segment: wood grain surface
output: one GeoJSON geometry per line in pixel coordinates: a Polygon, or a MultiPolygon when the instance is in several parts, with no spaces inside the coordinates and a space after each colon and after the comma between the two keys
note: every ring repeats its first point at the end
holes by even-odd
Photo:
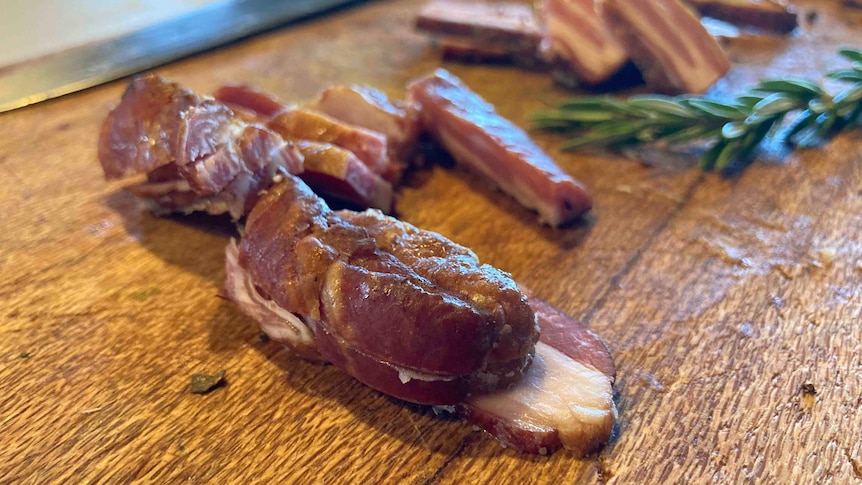
{"type": "MultiPolygon", "coordinates": [[[[616,390],[619,418],[612,442],[594,456],[578,460],[562,451],[550,457],[519,455],[456,419],[436,416],[427,408],[400,403],[367,388],[331,367],[305,363],[274,343],[260,341],[257,326],[217,296],[224,276],[223,249],[234,231],[227,221],[202,217],[155,218],[118,183],[103,182],[96,156],[97,129],[126,84],[116,83],[0,116],[0,483],[383,483],[862,483],[862,149],[862,132],[841,135],[822,149],[794,153],[779,162],[774,150],[736,178],[696,171],[692,157],[653,155],[654,167],[605,155],[556,154],[559,137],[535,135],[567,171],[584,181],[595,195],[595,209],[583,223],[553,231],[474,175],[456,167],[436,166],[414,171],[399,192],[398,216],[473,248],[483,260],[508,271],[543,298],[580,318],[608,342],[618,367],[616,390]],[[203,396],[188,392],[191,374],[226,369],[227,385],[203,396]]],[[[369,83],[400,97],[406,81],[441,64],[430,42],[410,29],[420,1],[374,1],[157,69],[160,73],[204,93],[228,81],[251,82],[291,100],[308,99],[326,84],[369,83]]],[[[733,44],[734,68],[714,93],[729,94],[765,76],[812,76],[840,65],[835,46],[862,43],[862,14],[841,7],[839,0],[798,1],[807,27],[791,37],[733,44]]],[[[547,76],[506,67],[446,65],[518,124],[543,103],[573,94],[555,87],[547,76]]]]}

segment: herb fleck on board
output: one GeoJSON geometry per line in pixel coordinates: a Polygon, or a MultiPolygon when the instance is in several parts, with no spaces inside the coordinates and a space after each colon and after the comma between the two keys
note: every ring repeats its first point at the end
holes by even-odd
{"type": "Polygon", "coordinates": [[[216,388],[225,385],[225,379],[226,371],[223,369],[214,374],[199,373],[193,374],[191,378],[190,389],[191,392],[197,394],[205,394],[210,392],[216,388]]]}

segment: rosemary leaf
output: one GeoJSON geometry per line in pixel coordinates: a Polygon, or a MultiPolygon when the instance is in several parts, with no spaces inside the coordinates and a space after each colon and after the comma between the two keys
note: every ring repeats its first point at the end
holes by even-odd
{"type": "Polygon", "coordinates": [[[826,93],[819,85],[807,80],[797,79],[789,79],[787,80],[764,80],[759,83],[755,90],[759,92],[778,92],[810,97],[819,97],[826,93]]]}
{"type": "Polygon", "coordinates": [[[766,140],[781,137],[794,146],[802,148],[818,145],[838,132],[862,124],[862,50],[844,47],[838,53],[851,63],[850,67],[826,73],[826,77],[850,85],[833,96],[819,84],[805,79],[764,79],[750,90],[727,102],[690,96],[641,95],[623,99],[600,96],[575,98],[561,103],[556,109],[533,113],[530,118],[536,128],[568,133],[574,136],[561,145],[562,150],[575,150],[591,147],[611,148],[617,146],[656,143],[676,144],[696,142],[710,143],[710,147],[702,156],[698,165],[703,170],[726,170],[732,167],[743,167],[752,161],[759,145],[766,140]],[[786,119],[792,120],[788,129],[781,129],[786,119]]]}
{"type": "Polygon", "coordinates": [[[804,130],[809,128],[815,124],[818,114],[806,109],[796,120],[794,120],[790,128],[785,135],[786,139],[791,139],[804,130]]]}
{"type": "Polygon", "coordinates": [[[655,95],[647,96],[634,96],[629,99],[629,105],[638,109],[648,114],[658,114],[669,115],[676,118],[691,119],[696,118],[697,114],[688,108],[682,103],[674,100],[673,98],[655,95]]]}
{"type": "Polygon", "coordinates": [[[854,62],[862,63],[862,50],[851,48],[841,48],[838,52],[840,55],[854,62]]]}

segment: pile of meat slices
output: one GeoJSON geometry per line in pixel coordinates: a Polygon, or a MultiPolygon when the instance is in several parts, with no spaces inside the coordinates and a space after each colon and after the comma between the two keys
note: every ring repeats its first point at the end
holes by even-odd
{"type": "Polygon", "coordinates": [[[437,35],[445,57],[471,61],[512,61],[530,68],[551,70],[555,79],[567,85],[600,85],[628,72],[629,61],[636,65],[647,84],[654,91],[670,93],[703,93],[730,69],[730,62],[709,28],[716,23],[702,23],[698,14],[774,32],[790,32],[798,25],[797,14],[781,0],[540,0],[537,10],[525,3],[458,0],[430,0],[417,16],[417,29],[437,35]]]}
{"type": "Polygon", "coordinates": [[[146,179],[128,188],[160,212],[228,213],[245,222],[240,243],[231,241],[226,252],[226,294],[240,310],[258,322],[265,333],[309,360],[330,362],[372,388],[403,400],[449,408],[516,450],[545,454],[563,446],[577,454],[586,454],[607,441],[616,415],[611,393],[616,370],[605,344],[573,318],[531,295],[506,273],[479,262],[474,252],[435,233],[425,231],[382,213],[392,208],[394,190],[421,133],[429,134],[461,162],[484,174],[551,225],[562,225],[590,209],[591,200],[583,186],[562,171],[529,137],[450,73],[441,70],[410,83],[408,100],[395,104],[378,91],[363,87],[328,88],[314,102],[301,106],[283,104],[271,95],[243,86],[224,86],[211,97],[198,95],[154,75],[135,78],[103,124],[98,155],[107,179],[146,173],[146,179]],[[362,212],[330,209],[319,193],[331,195],[369,208],[362,212]]]}

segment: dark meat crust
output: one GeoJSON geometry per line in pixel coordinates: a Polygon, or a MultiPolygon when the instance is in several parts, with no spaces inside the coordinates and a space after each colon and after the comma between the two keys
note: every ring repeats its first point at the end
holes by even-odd
{"type": "MultiPolygon", "coordinates": [[[[426,232],[373,211],[359,213],[348,211],[333,212],[299,180],[288,176],[264,196],[249,216],[240,250],[240,264],[249,272],[262,293],[286,309],[316,323],[315,335],[326,332],[336,341],[350,342],[350,349],[340,348],[341,353],[355,350],[368,358],[424,375],[446,379],[467,376],[471,381],[468,391],[484,392],[517,380],[528,361],[538,334],[533,310],[508,275],[479,262],[472,252],[434,233],[426,232]]],[[[337,363],[338,357],[324,356],[337,363]]]]}

